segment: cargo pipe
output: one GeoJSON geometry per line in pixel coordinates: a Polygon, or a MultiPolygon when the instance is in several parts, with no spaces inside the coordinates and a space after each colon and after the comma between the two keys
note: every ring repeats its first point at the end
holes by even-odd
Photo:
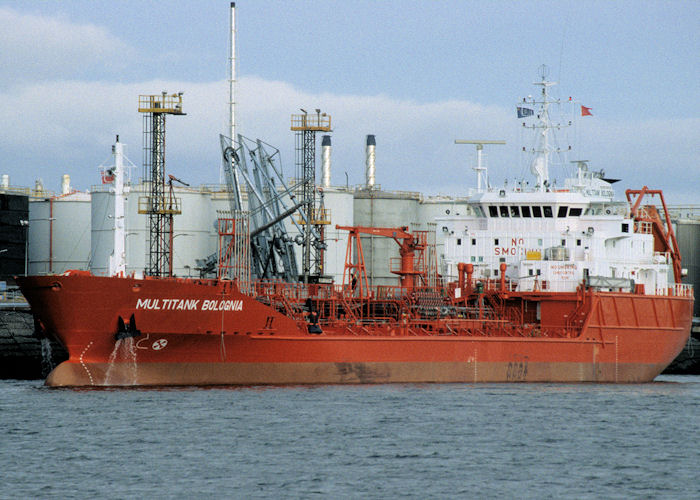
{"type": "Polygon", "coordinates": [[[473,264],[469,263],[460,263],[457,265],[458,273],[458,285],[462,292],[462,296],[468,296],[472,291],[472,286],[473,264]]]}

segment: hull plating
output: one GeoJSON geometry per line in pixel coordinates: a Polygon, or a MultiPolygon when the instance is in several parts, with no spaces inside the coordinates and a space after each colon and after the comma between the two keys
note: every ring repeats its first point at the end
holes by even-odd
{"type": "Polygon", "coordinates": [[[22,289],[43,325],[67,347],[70,357],[48,376],[47,386],[211,385],[496,382],[650,382],[677,356],[688,338],[693,297],[649,296],[624,293],[593,293],[587,299],[585,313],[574,294],[542,294],[527,299],[537,303],[540,317],[534,326],[527,322],[527,308],[520,304],[525,320],[518,322],[500,318],[455,319],[450,323],[427,320],[409,325],[401,320],[356,324],[345,319],[321,324],[323,334],[308,333],[308,322],[238,292],[230,283],[177,280],[139,280],[82,276],[20,278],[22,289]],[[115,340],[126,319],[131,333],[115,340]],[[581,324],[573,330],[565,326],[574,322],[581,324]]]}

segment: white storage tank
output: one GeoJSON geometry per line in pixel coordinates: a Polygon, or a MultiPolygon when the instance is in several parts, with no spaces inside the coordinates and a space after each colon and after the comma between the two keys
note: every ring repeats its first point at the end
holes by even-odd
{"type": "MultiPolygon", "coordinates": [[[[409,227],[419,221],[418,216],[418,209],[420,198],[420,194],[416,192],[391,192],[372,189],[357,189],[354,195],[354,225],[376,227],[409,227]]],[[[362,243],[367,274],[373,285],[380,285],[399,286],[399,276],[390,272],[390,259],[399,257],[399,246],[393,239],[379,236],[362,236],[362,243]]]]}
{"type": "Polygon", "coordinates": [[[324,189],[324,201],[325,207],[329,212],[331,223],[326,226],[324,235],[327,248],[325,252],[325,265],[324,274],[332,276],[336,284],[342,284],[348,236],[348,231],[337,230],[335,225],[352,226],[354,222],[354,197],[352,192],[343,187],[330,187],[324,189]]]}
{"type": "MultiPolygon", "coordinates": [[[[174,216],[173,256],[173,273],[178,276],[198,276],[196,260],[207,256],[216,251],[213,226],[211,193],[205,189],[175,187],[175,196],[180,199],[182,213],[174,216]]],[[[148,215],[138,213],[139,198],[148,195],[147,186],[140,185],[133,187],[125,187],[125,209],[126,267],[127,273],[142,273],[147,266],[149,243],[149,232],[148,215]]],[[[104,275],[108,272],[109,258],[113,250],[113,218],[109,215],[113,212],[114,194],[108,190],[93,192],[93,242],[92,246],[93,256],[91,272],[104,275]]]]}
{"type": "Polygon", "coordinates": [[[65,195],[30,201],[29,205],[28,246],[28,273],[38,275],[59,274],[71,269],[88,270],[90,256],[91,236],[91,195],[87,193],[75,192],[65,195]]]}

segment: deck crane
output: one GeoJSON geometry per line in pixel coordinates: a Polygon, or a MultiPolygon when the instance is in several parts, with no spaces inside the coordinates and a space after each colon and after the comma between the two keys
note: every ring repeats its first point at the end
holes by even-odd
{"type": "Polygon", "coordinates": [[[630,215],[637,223],[650,224],[652,233],[654,237],[654,250],[657,252],[668,253],[672,261],[675,282],[680,284],[683,273],[681,266],[681,256],[667,207],[661,190],[652,190],[645,186],[640,190],[636,190],[630,189],[626,190],[626,197],[631,206],[630,215]],[[663,221],[655,205],[649,205],[641,206],[641,202],[646,195],[653,197],[658,195],[662,204],[664,220],[663,221]]]}
{"type": "Polygon", "coordinates": [[[429,245],[426,231],[409,232],[407,226],[394,227],[341,226],[336,224],[336,229],[349,231],[349,235],[343,277],[343,285],[351,285],[354,289],[358,281],[360,297],[368,293],[369,286],[364,258],[364,254],[360,238],[360,234],[392,238],[399,245],[400,265],[398,269],[392,269],[391,273],[400,275],[400,286],[410,292],[419,285],[415,278],[420,277],[424,285],[428,284],[431,264],[426,261],[426,250],[429,245]],[[353,263],[353,247],[355,251],[355,263],[353,263]]]}

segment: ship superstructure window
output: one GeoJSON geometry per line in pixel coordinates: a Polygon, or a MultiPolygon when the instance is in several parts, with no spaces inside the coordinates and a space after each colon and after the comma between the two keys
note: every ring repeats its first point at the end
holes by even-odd
{"type": "Polygon", "coordinates": [[[543,213],[545,218],[552,218],[553,216],[552,206],[543,206],[543,213]]]}
{"type": "Polygon", "coordinates": [[[581,239],[577,239],[576,241],[576,245],[579,246],[581,246],[582,242],[582,240],[581,239]]]}
{"type": "Polygon", "coordinates": [[[537,206],[533,206],[532,209],[533,217],[537,218],[541,218],[542,216],[542,214],[541,207],[537,206]]]}
{"type": "Polygon", "coordinates": [[[566,206],[560,206],[558,209],[557,217],[561,218],[565,218],[567,215],[568,207],[566,206]]]}
{"type": "Polygon", "coordinates": [[[499,206],[500,212],[500,216],[503,217],[509,217],[509,211],[507,206],[501,205],[503,206],[499,206]]]}
{"type": "Polygon", "coordinates": [[[471,241],[471,243],[474,247],[476,244],[476,238],[472,238],[471,241]]]}
{"type": "Polygon", "coordinates": [[[494,245],[497,246],[499,245],[499,239],[497,238],[495,239],[494,240],[494,245]]]}
{"type": "Polygon", "coordinates": [[[511,206],[510,209],[510,216],[513,217],[520,217],[520,213],[519,208],[518,206],[511,206]]]}
{"type": "Polygon", "coordinates": [[[460,246],[461,246],[462,242],[461,238],[457,238],[457,245],[460,246]]]}
{"type": "Polygon", "coordinates": [[[629,231],[629,224],[627,223],[622,223],[621,231],[624,233],[628,233],[629,231]]]}
{"type": "Polygon", "coordinates": [[[490,217],[498,217],[498,210],[496,206],[490,205],[489,208],[489,213],[490,217]]]}
{"type": "Polygon", "coordinates": [[[566,246],[566,241],[567,240],[563,239],[561,241],[561,246],[566,246]]]}
{"type": "Polygon", "coordinates": [[[521,206],[521,209],[522,217],[526,218],[530,218],[531,216],[530,207],[528,206],[521,206]]]}
{"type": "Polygon", "coordinates": [[[576,208],[572,207],[569,211],[569,216],[571,217],[576,216],[580,216],[582,212],[582,208],[576,208]]]}

